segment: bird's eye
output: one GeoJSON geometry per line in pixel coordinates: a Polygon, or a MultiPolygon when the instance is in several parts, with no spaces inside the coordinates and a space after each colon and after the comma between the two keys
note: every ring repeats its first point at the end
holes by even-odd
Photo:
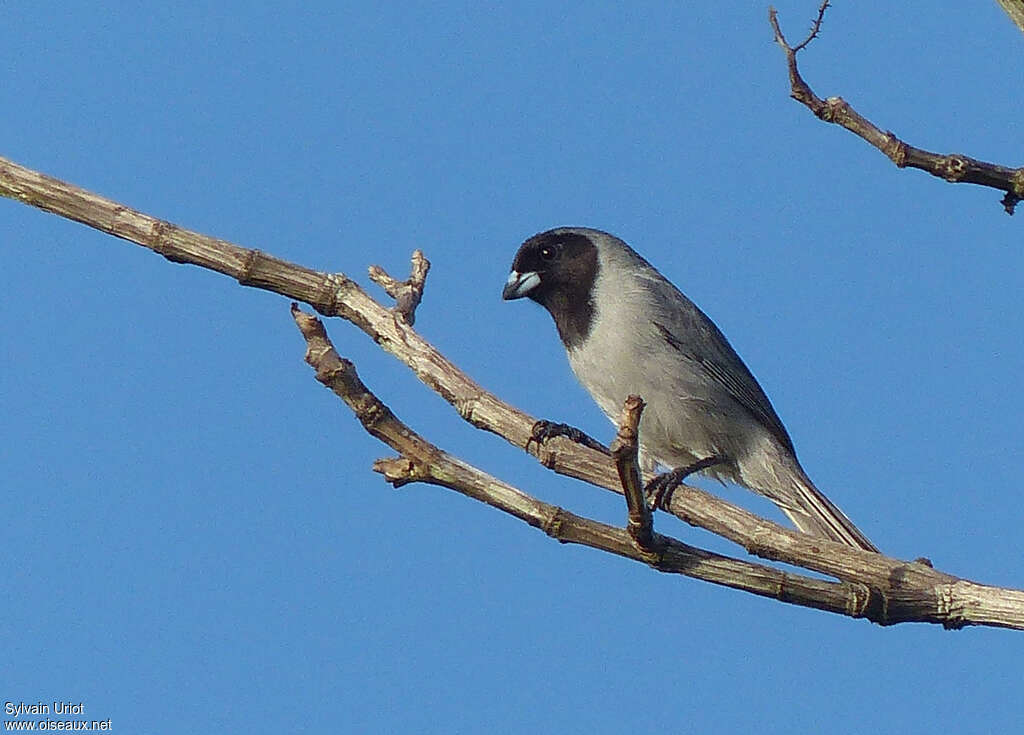
{"type": "Polygon", "coordinates": [[[557,247],[548,245],[542,247],[539,252],[541,258],[545,261],[551,261],[556,257],[557,253],[557,247]]]}

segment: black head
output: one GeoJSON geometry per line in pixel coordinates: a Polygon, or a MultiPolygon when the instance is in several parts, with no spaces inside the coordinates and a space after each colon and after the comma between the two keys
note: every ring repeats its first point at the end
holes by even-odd
{"type": "Polygon", "coordinates": [[[580,228],[560,228],[541,233],[530,238],[521,245],[515,257],[510,275],[501,296],[507,300],[527,297],[541,304],[551,313],[562,340],[567,348],[580,344],[589,334],[594,315],[593,288],[598,270],[598,258],[597,247],[588,230],[580,228]]]}

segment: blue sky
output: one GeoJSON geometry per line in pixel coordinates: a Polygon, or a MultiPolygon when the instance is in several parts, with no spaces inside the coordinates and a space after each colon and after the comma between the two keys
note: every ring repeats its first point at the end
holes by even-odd
{"type": "MultiPolygon", "coordinates": [[[[592,225],[623,236],[713,317],[761,381],[791,433],[807,472],[885,552],[900,557],[930,556],[939,568],[985,582],[1024,588],[1021,542],[1022,394],[1021,218],[1003,214],[997,192],[898,170],[853,135],[821,123],[789,98],[783,58],[772,42],[764,4],[306,3],[268,7],[180,3],[132,9],[68,2],[8,4],[0,30],[0,154],[177,223],[306,265],[364,278],[371,262],[401,275],[417,246],[434,263],[416,327],[487,388],[537,416],[571,422],[606,440],[612,429],[573,379],[547,313],[530,303],[499,300],[512,257],[522,238],[556,225],[592,225]]],[[[0,622],[0,701],[83,701],[87,719],[111,719],[115,732],[715,732],[1012,731],[1020,728],[1022,633],[909,625],[886,629],[665,575],[591,550],[561,546],[517,521],[448,491],[413,484],[395,492],[369,466],[388,454],[311,375],[285,299],[161,257],[82,226],[3,199],[0,467],[6,595],[0,622]]],[[[992,3],[837,3],[800,63],[818,95],[840,94],[877,123],[921,147],[1020,165],[1023,37],[992,3]]],[[[552,474],[497,438],[477,431],[348,323],[328,323],[337,347],[399,416],[436,443],[545,500],[608,522],[625,522],[622,500],[552,474]]],[[[782,25],[792,40],[806,32],[815,3],[778,2],[782,25]]],[[[729,554],[740,550],[659,514],[658,529],[729,554]]],[[[749,492],[727,487],[724,497],[777,517],[749,492]]]]}

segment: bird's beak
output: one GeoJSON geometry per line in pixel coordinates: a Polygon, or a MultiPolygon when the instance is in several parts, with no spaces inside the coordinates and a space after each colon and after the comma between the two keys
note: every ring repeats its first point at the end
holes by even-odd
{"type": "Polygon", "coordinates": [[[503,300],[512,300],[528,296],[530,292],[540,284],[541,280],[539,274],[533,271],[522,273],[512,270],[507,281],[502,293],[503,300]]]}

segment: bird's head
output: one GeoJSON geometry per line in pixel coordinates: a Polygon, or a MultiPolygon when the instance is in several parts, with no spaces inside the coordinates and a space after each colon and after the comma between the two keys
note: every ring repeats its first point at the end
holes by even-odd
{"type": "Polygon", "coordinates": [[[564,343],[568,347],[585,337],[593,317],[593,289],[599,268],[596,236],[602,233],[584,228],[557,228],[535,235],[524,242],[517,251],[509,276],[502,293],[503,300],[511,300],[526,297],[542,305],[551,313],[564,343]]]}

